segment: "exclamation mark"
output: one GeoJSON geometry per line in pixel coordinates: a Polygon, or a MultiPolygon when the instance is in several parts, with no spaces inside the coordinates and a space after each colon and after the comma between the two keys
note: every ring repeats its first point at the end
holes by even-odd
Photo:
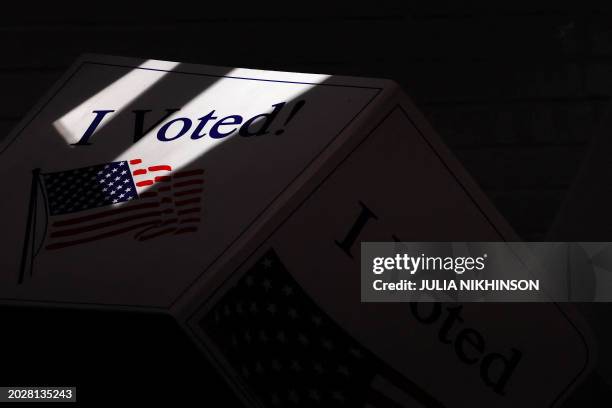
{"type": "MultiPolygon", "coordinates": [[[[287,118],[283,126],[287,126],[287,125],[295,116],[301,109],[305,104],[305,100],[300,100],[295,104],[287,118]]],[[[284,129],[280,129],[275,132],[276,135],[281,135],[284,131],[284,129]]]]}

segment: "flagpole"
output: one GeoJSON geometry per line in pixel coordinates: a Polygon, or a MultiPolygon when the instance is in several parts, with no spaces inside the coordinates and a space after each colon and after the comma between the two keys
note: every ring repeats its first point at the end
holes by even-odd
{"type": "Polygon", "coordinates": [[[28,215],[27,222],[22,254],[21,263],[18,280],[18,284],[22,284],[28,264],[28,259],[31,265],[32,260],[28,256],[30,253],[32,237],[35,226],[35,217],[37,206],[38,185],[40,172],[40,168],[34,168],[32,172],[31,188],[30,193],[28,215]]]}

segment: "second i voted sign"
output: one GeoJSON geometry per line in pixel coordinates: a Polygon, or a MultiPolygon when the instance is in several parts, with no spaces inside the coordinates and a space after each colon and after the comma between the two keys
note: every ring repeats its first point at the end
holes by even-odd
{"type": "Polygon", "coordinates": [[[250,404],[282,407],[296,400],[306,404],[320,398],[324,406],[352,406],[463,407],[467,401],[475,406],[520,407],[558,406],[590,369],[593,351],[587,336],[569,309],[553,303],[504,304],[500,303],[364,303],[360,302],[359,241],[453,241],[460,238],[471,241],[513,241],[514,235],[428,128],[407,98],[400,95],[349,147],[327,162],[315,181],[293,196],[292,202],[219,271],[197,283],[184,299],[184,308],[175,312],[183,319],[191,335],[250,404]]]}
{"type": "Polygon", "coordinates": [[[3,231],[0,296],[4,302],[170,311],[249,406],[465,406],[558,406],[591,369],[593,350],[580,318],[570,308],[556,304],[364,303],[360,302],[359,243],[381,241],[517,241],[514,233],[450,153],[411,102],[392,81],[308,74],[212,67],[161,61],[87,55],[82,57],[0,147],[4,198],[0,203],[0,223],[3,231]]]}

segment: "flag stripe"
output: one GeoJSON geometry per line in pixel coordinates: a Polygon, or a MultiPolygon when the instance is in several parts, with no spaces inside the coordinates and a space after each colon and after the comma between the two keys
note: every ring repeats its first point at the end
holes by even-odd
{"type": "Polygon", "coordinates": [[[195,175],[200,175],[204,173],[204,170],[200,169],[196,170],[179,172],[178,172],[174,174],[173,175],[174,178],[180,178],[187,177],[195,175]]]}
{"type": "MultiPolygon", "coordinates": [[[[425,406],[421,402],[417,401],[411,394],[409,390],[403,389],[408,387],[402,387],[395,384],[390,380],[378,374],[373,380],[371,386],[371,399],[381,401],[390,400],[395,402],[395,406],[408,407],[414,407],[416,408],[425,406]]],[[[392,405],[382,405],[385,406],[394,406],[392,405]]]]}
{"type": "Polygon", "coordinates": [[[193,222],[197,222],[198,223],[200,222],[200,218],[187,218],[185,219],[179,220],[179,223],[182,224],[193,222]]]}
{"type": "Polygon", "coordinates": [[[150,239],[155,238],[161,235],[167,234],[172,232],[177,228],[173,227],[169,227],[169,228],[164,229],[148,235],[141,235],[138,239],[141,241],[150,239]]]}
{"type": "Polygon", "coordinates": [[[159,207],[159,202],[148,202],[146,203],[140,203],[129,205],[123,206],[119,208],[96,213],[85,216],[77,217],[64,220],[60,221],[55,221],[51,226],[58,227],[72,225],[82,222],[89,221],[114,215],[136,210],[154,208],[159,207]]]}
{"type": "Polygon", "coordinates": [[[179,207],[195,203],[199,203],[201,200],[201,198],[199,197],[194,197],[196,198],[192,198],[180,201],[175,201],[175,205],[178,207],[179,207]]]}
{"type": "Polygon", "coordinates": [[[198,184],[203,184],[204,182],[203,180],[199,179],[195,179],[193,180],[183,181],[181,182],[175,183],[174,182],[173,187],[180,187],[198,184]]]}
{"type": "Polygon", "coordinates": [[[176,218],[172,219],[168,219],[164,221],[160,222],[159,221],[154,225],[150,227],[144,229],[138,232],[134,237],[134,238],[138,239],[142,236],[147,235],[149,232],[176,222],[176,218]]]}
{"type": "Polygon", "coordinates": [[[56,243],[50,244],[45,247],[46,249],[51,250],[63,248],[74,245],[90,242],[104,238],[110,237],[114,236],[137,229],[156,224],[158,221],[150,221],[146,222],[137,224],[126,227],[90,237],[75,240],[56,243]]]}
{"type": "Polygon", "coordinates": [[[179,215],[183,215],[188,214],[195,213],[200,211],[200,207],[196,207],[198,208],[192,208],[178,211],[177,214],[179,215]]]}
{"type": "Polygon", "coordinates": [[[158,217],[163,213],[160,211],[153,211],[151,212],[147,212],[135,214],[127,217],[119,218],[94,224],[81,227],[64,229],[55,231],[50,234],[50,238],[69,236],[85,232],[90,232],[95,230],[128,222],[139,219],[153,217],[158,217]]]}
{"type": "Polygon", "coordinates": [[[156,192],[147,191],[140,194],[140,198],[146,198],[155,197],[159,194],[156,192]]]}
{"type": "Polygon", "coordinates": [[[197,227],[186,227],[184,228],[179,229],[173,233],[175,234],[175,235],[184,233],[195,232],[197,231],[197,227]]]}
{"type": "Polygon", "coordinates": [[[203,189],[193,189],[191,190],[187,190],[178,192],[174,194],[177,197],[182,197],[182,196],[194,194],[198,194],[203,192],[203,189]]]}
{"type": "Polygon", "coordinates": [[[152,166],[148,167],[148,170],[151,171],[160,171],[164,170],[166,171],[170,171],[172,170],[171,166],[167,165],[159,165],[155,166],[152,166]]]}

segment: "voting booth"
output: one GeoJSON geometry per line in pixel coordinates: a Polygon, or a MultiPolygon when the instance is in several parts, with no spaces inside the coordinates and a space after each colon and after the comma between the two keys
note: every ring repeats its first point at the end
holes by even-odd
{"type": "Polygon", "coordinates": [[[217,67],[85,54],[74,65],[0,146],[0,171],[4,177],[4,199],[0,201],[0,224],[3,230],[0,297],[4,303],[71,307],[158,311],[172,314],[249,406],[325,405],[368,406],[556,406],[588,374],[592,361],[592,348],[578,318],[569,309],[553,303],[530,304],[361,303],[359,285],[360,241],[514,241],[519,240],[395,82],[388,80],[217,67]]]}

